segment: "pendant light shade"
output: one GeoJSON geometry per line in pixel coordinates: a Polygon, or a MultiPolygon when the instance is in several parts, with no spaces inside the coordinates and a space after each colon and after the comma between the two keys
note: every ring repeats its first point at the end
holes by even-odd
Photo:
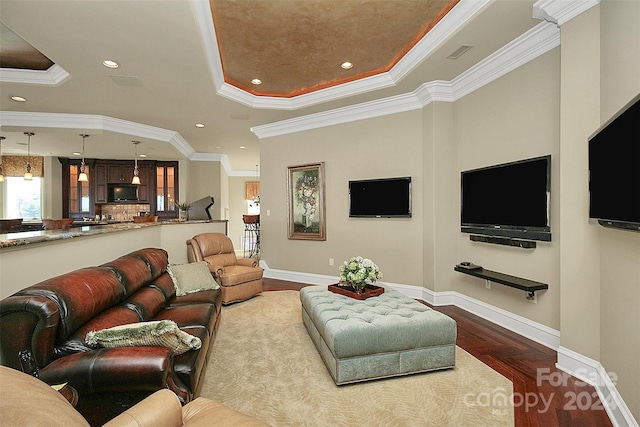
{"type": "Polygon", "coordinates": [[[24,180],[31,181],[33,178],[31,171],[30,156],[30,140],[32,135],[33,137],[34,133],[32,132],[24,132],[24,134],[28,136],[28,157],[26,165],[26,171],[24,175],[24,180]]]}
{"type": "Polygon", "coordinates": [[[137,154],[137,145],[141,142],[139,141],[131,141],[134,145],[135,154],[134,161],[134,171],[132,180],[132,184],[139,185],[141,184],[138,168],[137,159],[138,155],[137,154]]]}
{"type": "Polygon", "coordinates": [[[80,173],[78,177],[78,181],[81,182],[88,182],[88,177],[85,171],[85,138],[89,137],[89,135],[87,134],[79,134],[82,138],[82,159],[80,169],[80,173]]]}
{"type": "Polygon", "coordinates": [[[3,164],[2,163],[2,141],[6,139],[4,136],[0,136],[0,183],[5,181],[3,173],[3,167],[2,169],[3,164]]]}

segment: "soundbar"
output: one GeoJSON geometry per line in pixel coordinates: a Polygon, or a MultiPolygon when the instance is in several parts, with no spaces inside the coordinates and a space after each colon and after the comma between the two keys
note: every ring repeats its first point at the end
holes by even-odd
{"type": "Polygon", "coordinates": [[[528,249],[536,248],[536,242],[534,241],[515,239],[505,237],[501,237],[478,235],[470,235],[470,239],[471,241],[503,245],[508,246],[513,246],[528,249]]]}

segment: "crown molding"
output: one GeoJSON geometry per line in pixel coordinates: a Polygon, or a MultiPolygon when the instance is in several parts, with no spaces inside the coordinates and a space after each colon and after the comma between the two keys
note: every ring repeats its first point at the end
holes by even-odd
{"type": "Polygon", "coordinates": [[[63,83],[71,75],[59,65],[55,64],[45,71],[22,69],[0,68],[0,82],[5,83],[33,84],[42,85],[48,85],[57,86],[63,83]]]}
{"type": "Polygon", "coordinates": [[[203,0],[192,0],[191,2],[205,50],[205,55],[209,64],[217,94],[251,107],[256,108],[286,110],[294,110],[367,92],[393,86],[404,77],[447,39],[453,33],[457,31],[482,9],[492,2],[489,0],[462,0],[442,19],[388,72],[292,97],[257,96],[240,89],[225,82],[209,1],[203,0]]]}
{"type": "Polygon", "coordinates": [[[599,4],[601,0],[538,0],[533,7],[533,18],[544,20],[560,26],[589,9],[599,4]]]}
{"type": "Polygon", "coordinates": [[[453,102],[486,85],[511,71],[560,45],[560,31],[554,24],[541,23],[497,51],[451,81],[436,81],[424,83],[412,92],[395,96],[318,113],[253,127],[249,129],[260,139],[328,126],[403,112],[422,108],[434,101],[453,102]]]}
{"type": "Polygon", "coordinates": [[[197,153],[190,145],[178,132],[111,117],[98,115],[28,112],[0,111],[0,126],[38,128],[69,129],[106,131],[128,135],[133,137],[149,139],[168,143],[189,160],[196,161],[218,161],[222,163],[226,172],[230,175],[234,175],[239,172],[234,172],[227,155],[221,154],[197,153]]]}

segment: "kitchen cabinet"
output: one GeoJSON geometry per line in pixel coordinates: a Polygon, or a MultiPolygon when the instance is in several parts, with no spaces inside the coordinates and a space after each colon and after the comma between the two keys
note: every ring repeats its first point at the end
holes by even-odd
{"type": "MultiPolygon", "coordinates": [[[[109,184],[130,184],[133,176],[134,166],[134,161],[105,160],[101,159],[85,159],[89,176],[89,183],[77,183],[77,176],[81,159],[58,158],[62,165],[63,197],[63,216],[67,217],[80,218],[100,214],[101,209],[99,205],[109,203],[109,184]]],[[[138,187],[138,203],[150,205],[151,214],[159,209],[161,218],[168,219],[177,217],[174,207],[173,202],[177,198],[178,180],[178,161],[152,161],[144,160],[138,162],[138,170],[141,183],[138,187]],[[157,169],[162,171],[162,175],[157,175],[157,169]],[[157,186],[158,179],[163,180],[157,186]]]]}
{"type": "Polygon", "coordinates": [[[110,164],[107,164],[107,179],[108,183],[114,183],[118,184],[131,182],[133,175],[134,166],[132,162],[122,162],[110,164]]]}

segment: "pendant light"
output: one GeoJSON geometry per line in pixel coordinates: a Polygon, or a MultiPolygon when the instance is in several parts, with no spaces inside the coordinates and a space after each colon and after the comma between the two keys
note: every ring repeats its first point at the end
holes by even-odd
{"type": "Polygon", "coordinates": [[[132,180],[132,184],[138,185],[141,184],[139,174],[137,160],[137,145],[141,142],[139,141],[131,141],[134,145],[135,152],[134,163],[134,172],[132,180]]]}
{"type": "Polygon", "coordinates": [[[81,182],[88,182],[88,177],[85,171],[85,138],[89,137],[89,135],[87,134],[79,134],[82,138],[82,159],[80,169],[80,173],[78,177],[78,181],[81,182]]]}
{"type": "Polygon", "coordinates": [[[32,135],[33,137],[34,133],[32,132],[24,132],[24,134],[28,136],[28,157],[26,167],[26,171],[24,175],[24,180],[31,181],[33,178],[31,171],[30,156],[30,140],[32,135]]]}
{"type": "Polygon", "coordinates": [[[6,139],[4,136],[0,136],[0,183],[5,181],[3,173],[2,164],[2,141],[6,139]]]}

